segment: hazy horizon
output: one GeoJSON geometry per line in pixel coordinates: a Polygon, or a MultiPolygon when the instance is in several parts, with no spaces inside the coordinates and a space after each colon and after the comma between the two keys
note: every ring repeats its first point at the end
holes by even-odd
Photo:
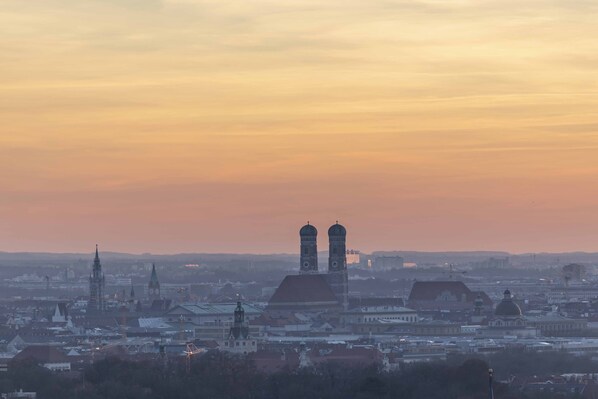
{"type": "Polygon", "coordinates": [[[598,251],[598,83],[595,78],[598,65],[598,5],[585,1],[440,1],[434,0],[377,2],[294,0],[221,3],[213,0],[23,1],[7,0],[0,11],[2,60],[0,67],[2,133],[0,137],[0,251],[87,252],[98,242],[103,249],[120,252],[297,253],[299,228],[309,219],[320,230],[320,249],[327,247],[326,229],[337,219],[348,228],[348,247],[368,252],[385,248],[408,248],[421,251],[502,250],[514,253],[598,251]]]}

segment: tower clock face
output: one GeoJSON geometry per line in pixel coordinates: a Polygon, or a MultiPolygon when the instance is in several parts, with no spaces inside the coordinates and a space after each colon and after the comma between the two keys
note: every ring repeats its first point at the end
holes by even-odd
{"type": "Polygon", "coordinates": [[[305,267],[309,267],[309,262],[304,262],[303,266],[305,267]]]}
{"type": "Polygon", "coordinates": [[[332,262],[332,266],[335,268],[336,268],[338,264],[335,260],[335,262],[332,262]]]}

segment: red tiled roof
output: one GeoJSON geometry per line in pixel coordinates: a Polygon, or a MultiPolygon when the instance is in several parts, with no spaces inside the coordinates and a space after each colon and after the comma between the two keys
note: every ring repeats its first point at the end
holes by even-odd
{"type": "Polygon", "coordinates": [[[335,295],[323,275],[315,274],[307,274],[303,275],[292,275],[286,276],[271,298],[268,304],[293,303],[327,303],[336,304],[337,300],[335,295]]]}

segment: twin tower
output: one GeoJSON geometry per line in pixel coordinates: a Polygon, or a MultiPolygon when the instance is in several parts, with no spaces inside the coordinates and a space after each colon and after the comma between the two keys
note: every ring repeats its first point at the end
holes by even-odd
{"type": "MultiPolygon", "coordinates": [[[[329,243],[329,252],[328,271],[325,277],[330,287],[335,294],[339,302],[346,308],[348,301],[348,277],[346,255],[346,228],[337,222],[328,229],[329,243]]],[[[300,274],[318,274],[317,229],[308,223],[300,229],[301,248],[300,263],[300,274]]]]}
{"type": "MultiPolygon", "coordinates": [[[[301,248],[300,267],[301,274],[313,274],[318,273],[317,230],[314,226],[308,223],[300,229],[301,248]]],[[[337,223],[329,228],[328,232],[329,240],[329,252],[328,273],[340,272],[345,271],[347,267],[346,262],[346,231],[345,227],[337,223]]]]}

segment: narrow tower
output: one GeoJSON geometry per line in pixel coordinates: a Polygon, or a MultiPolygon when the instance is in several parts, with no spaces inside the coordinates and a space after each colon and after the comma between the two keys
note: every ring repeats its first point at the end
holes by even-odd
{"type": "Polygon", "coordinates": [[[102,268],[99,257],[98,247],[96,243],[96,249],[92,272],[89,279],[90,289],[90,298],[88,304],[88,310],[90,313],[97,312],[103,312],[105,309],[104,302],[105,278],[102,272],[102,268]]]}
{"type": "Polygon", "coordinates": [[[249,334],[249,329],[248,325],[245,321],[245,314],[241,301],[237,301],[237,306],[234,312],[234,323],[230,330],[229,334],[229,338],[240,339],[244,339],[248,338],[249,334]]]}
{"type": "Polygon", "coordinates": [[[317,229],[308,223],[300,229],[300,236],[301,242],[300,253],[300,274],[313,274],[318,273],[317,235],[317,229]]]}
{"type": "Polygon", "coordinates": [[[338,301],[342,304],[345,309],[348,307],[348,276],[346,256],[346,231],[345,227],[337,223],[329,228],[328,232],[329,240],[329,251],[328,280],[330,285],[336,296],[338,301]]]}
{"type": "Polygon", "coordinates": [[[157,275],[155,264],[152,264],[152,270],[150,280],[148,284],[148,295],[150,300],[152,301],[157,299],[161,299],[160,288],[160,284],[157,275]]]}

